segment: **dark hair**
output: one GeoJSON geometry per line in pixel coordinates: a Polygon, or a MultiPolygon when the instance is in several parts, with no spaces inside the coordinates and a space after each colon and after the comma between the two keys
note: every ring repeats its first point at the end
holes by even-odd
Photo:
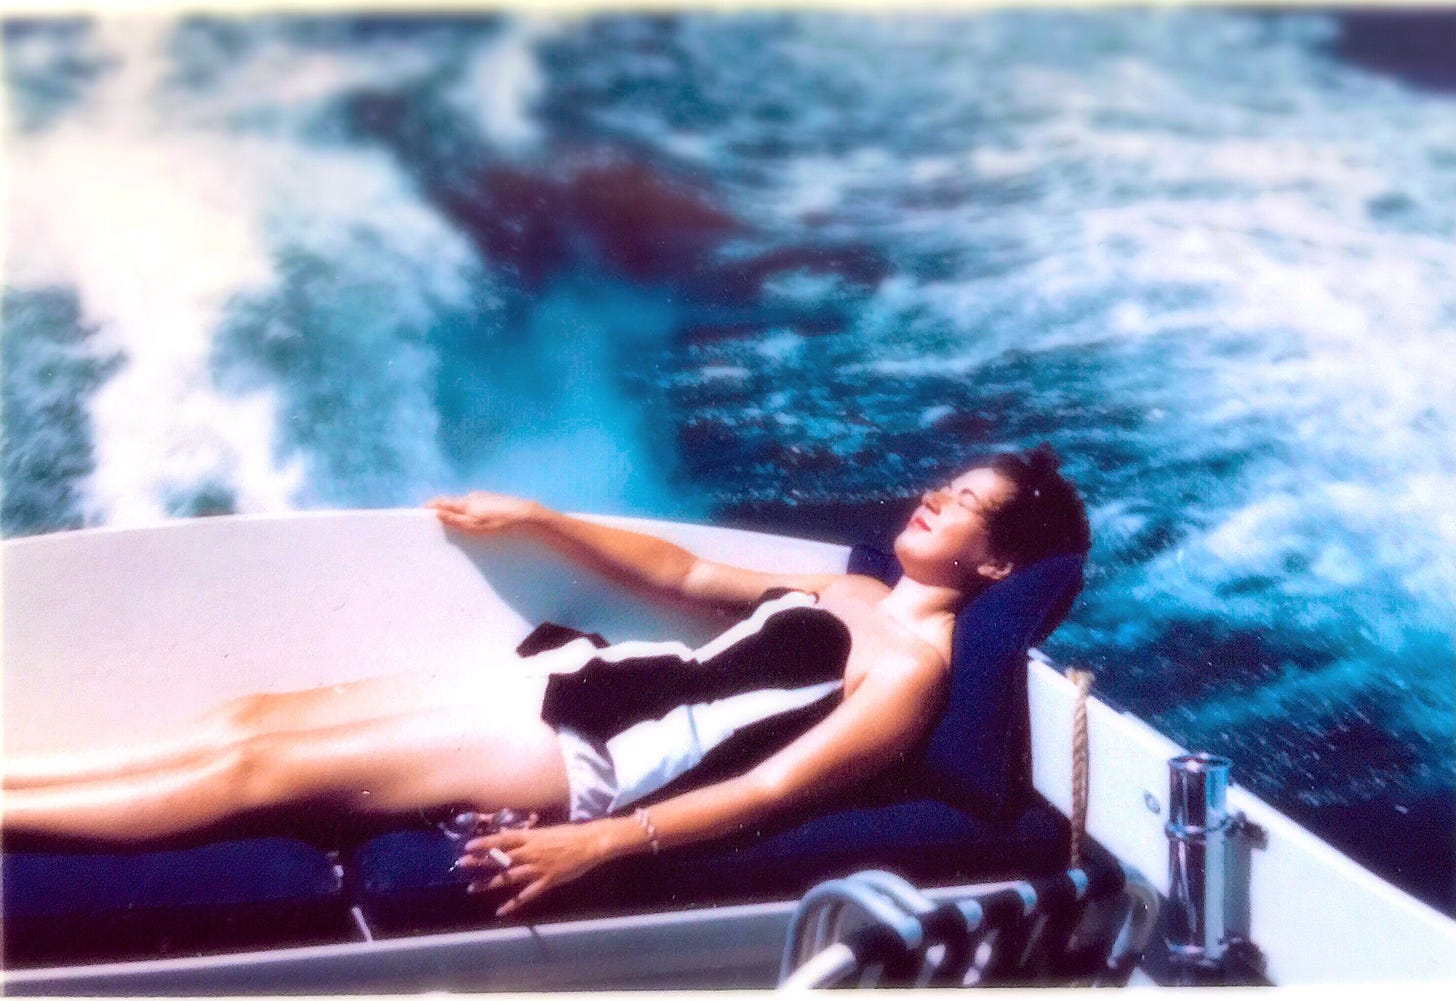
{"type": "Polygon", "coordinates": [[[989,523],[989,542],[994,553],[1019,568],[1049,557],[1065,553],[1086,554],[1090,548],[1090,529],[1084,505],[1074,486],[1059,473],[1060,458],[1050,445],[1044,443],[1027,452],[1002,453],[988,463],[989,467],[1012,482],[1015,488],[1013,496],[995,512],[989,523]]]}

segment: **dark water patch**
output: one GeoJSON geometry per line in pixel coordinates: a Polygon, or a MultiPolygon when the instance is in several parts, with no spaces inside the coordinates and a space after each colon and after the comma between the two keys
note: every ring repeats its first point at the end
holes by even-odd
{"type": "Polygon", "coordinates": [[[1130,393],[1116,395],[1088,393],[1082,388],[1093,382],[1105,364],[1124,364],[1124,359],[1113,356],[1112,345],[1076,345],[1043,349],[1011,348],[990,359],[973,373],[978,393],[988,406],[1018,422],[1016,436],[1050,434],[1072,427],[1100,432],[1097,438],[1132,440],[1126,433],[1139,431],[1147,425],[1150,404],[1130,393]]]}
{"type": "Polygon", "coordinates": [[[968,177],[931,181],[898,193],[896,203],[903,209],[941,211],[954,210],[972,199],[977,187],[968,177]]]}
{"type": "Polygon", "coordinates": [[[95,329],[83,322],[78,297],[71,289],[56,288],[40,290],[6,289],[0,297],[0,384],[3,388],[3,424],[0,428],[0,534],[11,537],[86,527],[80,494],[82,482],[94,469],[93,429],[87,405],[97,389],[125,362],[121,354],[98,354],[90,342],[95,329]]]}
{"type": "MultiPolygon", "coordinates": [[[[664,286],[664,292],[691,309],[710,311],[694,324],[701,336],[725,336],[755,325],[782,323],[810,332],[841,329],[848,323],[842,302],[820,300],[785,317],[774,314],[772,282],[784,279],[818,278],[838,282],[838,297],[859,298],[873,291],[891,271],[888,262],[870,246],[791,244],[744,252],[741,246],[730,260],[722,253],[729,241],[754,237],[754,228],[728,210],[711,184],[619,149],[557,159],[550,167],[489,163],[430,182],[429,197],[471,237],[492,266],[514,276],[524,290],[536,290],[563,272],[591,267],[626,281],[664,286]],[[722,307],[767,311],[723,317],[711,313],[722,307]]],[[[368,127],[385,133],[396,128],[395,117],[406,113],[408,102],[361,102],[356,112],[370,121],[368,127]]]]}
{"type": "Polygon", "coordinates": [[[1300,639],[1296,634],[1238,628],[1218,618],[1183,619],[1167,622],[1150,641],[1112,655],[1111,662],[1117,664],[1106,680],[1118,700],[1149,716],[1161,716],[1231,692],[1254,691],[1286,670],[1315,671],[1333,658],[1327,649],[1300,639]]]}
{"type": "Polygon", "coordinates": [[[789,475],[794,475],[801,472],[822,473],[837,469],[842,465],[842,460],[830,447],[817,444],[780,443],[767,450],[768,462],[789,475]]]}
{"type": "Polygon", "coordinates": [[[1098,563],[1109,568],[1123,568],[1145,564],[1184,542],[1189,535],[1189,528],[1180,518],[1145,506],[1133,512],[1134,524],[1127,528],[1118,525],[1098,526],[1096,532],[1098,563]]]}
{"type": "Polygon", "coordinates": [[[1286,808],[1286,813],[1378,875],[1445,914],[1456,917],[1456,797],[1449,789],[1423,794],[1367,799],[1353,803],[1314,807],[1295,804],[1286,808]]]}
{"type": "Polygon", "coordinates": [[[167,86],[181,90],[199,92],[211,89],[245,66],[253,51],[264,36],[245,20],[205,15],[194,15],[180,20],[170,34],[168,45],[170,68],[166,81],[167,86]]]}
{"type": "Polygon", "coordinates": [[[541,118],[559,130],[587,136],[604,130],[596,119],[599,109],[630,105],[641,100],[650,103],[653,118],[674,129],[709,130],[721,126],[743,112],[714,95],[712,63],[698,64],[680,42],[682,16],[646,14],[637,16],[589,18],[575,31],[547,41],[538,48],[538,58],[554,83],[539,107],[541,118]],[[615,53],[617,58],[602,61],[601,53],[615,53]]]}
{"type": "Polygon", "coordinates": [[[896,190],[893,194],[892,208],[905,211],[935,213],[954,212],[968,206],[994,206],[1006,210],[1032,203],[1048,195],[1048,184],[1041,174],[1029,171],[1002,177],[978,177],[969,172],[957,173],[952,176],[928,180],[896,190]]]}
{"type": "Polygon", "coordinates": [[[1368,9],[1339,12],[1340,31],[1333,50],[1344,61],[1397,78],[1418,88],[1445,93],[1456,93],[1456,11],[1448,9],[1410,8],[1406,9],[1368,9]]]}
{"type": "Polygon", "coordinates": [[[702,310],[690,317],[681,329],[679,337],[687,343],[721,340],[759,341],[770,332],[787,329],[802,335],[819,335],[843,332],[849,321],[848,317],[831,306],[816,312],[778,309],[725,310],[721,309],[702,310]]]}
{"type": "MultiPolygon", "coordinates": [[[[1318,706],[1321,711],[1309,729],[1318,748],[1317,763],[1323,774],[1372,777],[1391,776],[1393,786],[1404,784],[1403,780],[1420,772],[1420,753],[1412,744],[1401,738],[1402,727],[1388,686],[1377,683],[1331,706],[1318,706]]],[[[1315,788],[1313,799],[1319,797],[1326,787],[1322,784],[1315,788]]]]}
{"type": "Polygon", "coordinates": [[[14,127],[23,133],[37,131],[47,126],[80,104],[116,65],[116,60],[95,46],[92,39],[93,21],[86,17],[60,17],[56,18],[5,18],[0,24],[0,46],[3,50],[4,98],[14,127]]]}
{"type": "Polygon", "coordinates": [[[434,10],[423,16],[382,12],[361,12],[347,16],[327,15],[287,14],[273,19],[286,37],[299,44],[321,49],[354,50],[357,46],[384,42],[455,39],[465,36],[491,36],[506,22],[506,15],[487,11],[473,12],[434,10]]]}
{"type": "Polygon", "coordinates": [[[946,412],[932,418],[929,422],[927,430],[935,434],[951,437],[963,441],[989,442],[993,440],[1000,429],[999,424],[994,414],[985,410],[971,410],[948,407],[946,412]]]}
{"type": "Polygon", "coordinates": [[[1368,199],[1366,203],[1366,213],[1374,223],[1415,228],[1422,226],[1425,222],[1420,206],[1406,193],[1392,191],[1368,199]]]}
{"type": "Polygon", "coordinates": [[[1216,441],[1209,441],[1206,453],[1193,451],[1203,443],[1191,442],[1188,451],[1194,454],[1166,457],[1152,471],[1144,464],[1126,462],[1126,442],[1096,441],[1084,445],[1102,475],[1094,486],[1091,500],[1113,502],[1139,496],[1155,500],[1167,520],[1180,534],[1208,527],[1207,506],[1210,498],[1227,497],[1231,492],[1231,484],[1248,483],[1248,470],[1263,461],[1263,456],[1249,450],[1219,446],[1216,441]]]}
{"type": "Polygon", "coordinates": [[[688,473],[708,476],[725,466],[741,466],[747,457],[743,453],[741,437],[734,428],[722,421],[709,418],[694,418],[682,424],[678,432],[678,449],[688,473]]]}
{"type": "Polygon", "coordinates": [[[226,483],[204,482],[191,485],[185,490],[170,490],[162,500],[169,517],[177,518],[222,516],[237,513],[236,491],[226,483]]]}
{"type": "Polygon", "coordinates": [[[760,499],[729,504],[722,507],[715,513],[715,522],[737,528],[802,537],[844,545],[865,544],[888,550],[919,502],[919,497],[900,495],[860,500],[828,500],[760,499]]]}
{"type": "Polygon", "coordinates": [[[906,273],[925,283],[958,282],[967,274],[975,274],[984,279],[998,273],[1007,275],[1022,264],[994,260],[982,249],[971,249],[956,244],[928,252],[917,253],[907,259],[902,266],[906,273]]]}
{"type": "Polygon", "coordinates": [[[775,433],[778,414],[756,414],[736,419],[731,426],[721,420],[698,418],[686,424],[677,437],[684,467],[691,473],[708,480],[719,480],[726,468],[743,472],[731,495],[770,495],[779,490],[793,502],[802,497],[825,495],[825,482],[839,482],[844,479],[846,459],[831,448],[804,435],[789,440],[780,430],[775,433]]]}
{"type": "Polygon", "coordinates": [[[1219,598],[1227,599],[1252,596],[1261,594],[1270,595],[1277,593],[1282,582],[1279,578],[1263,574],[1254,573],[1234,576],[1219,583],[1214,592],[1219,598]]]}
{"type": "MultiPolygon", "coordinates": [[[[672,133],[715,139],[710,155],[699,147],[685,156],[715,156],[724,175],[750,183],[802,155],[845,157],[870,147],[908,156],[939,151],[961,154],[987,118],[955,94],[930,64],[897,74],[892,82],[861,67],[867,58],[861,42],[846,25],[798,15],[754,13],[741,16],[625,16],[592,18],[538,46],[538,56],[554,83],[539,105],[541,118],[555,128],[587,136],[628,134],[675,156],[663,138],[672,133]],[[826,125],[825,109],[832,109],[832,126],[826,125]]],[[[892,38],[881,37],[871,58],[896,60],[902,55],[892,38]]],[[[864,29],[873,34],[874,20],[864,20],[864,29]]]]}
{"type": "Polygon", "coordinates": [[[1127,498],[1126,479],[1132,476],[1140,457],[1141,438],[1128,434],[1118,434],[1096,429],[1095,425],[1078,427],[1070,417],[1059,425],[1044,418],[1033,418],[1023,423],[1014,417],[1005,425],[1013,431],[1005,440],[1006,444],[1025,449],[1045,441],[1054,446],[1065,459],[1086,503],[1093,505],[1127,498]]]}
{"type": "Polygon", "coordinates": [[[641,161],[592,164],[574,173],[567,184],[567,205],[571,214],[594,239],[599,256],[630,280],[646,281],[698,270],[724,241],[746,229],[735,217],[715,204],[715,199],[699,185],[673,178],[641,161]]]}
{"type": "Polygon", "coordinates": [[[704,274],[690,281],[687,287],[699,301],[743,302],[756,299],[763,295],[766,283],[781,276],[803,274],[834,277],[851,286],[860,294],[872,291],[890,274],[890,265],[876,249],[862,245],[838,246],[819,244],[794,244],[759,252],[735,261],[716,264],[704,274]]]}
{"type": "Polygon", "coordinates": [[[470,52],[463,44],[454,58],[442,59],[437,73],[387,87],[356,86],[343,90],[324,102],[325,109],[313,124],[311,138],[323,145],[375,145],[389,153],[427,201],[438,206],[452,198],[467,198],[479,185],[482,170],[510,163],[481,132],[480,126],[447,98],[451,89],[465,85],[461,78],[470,52]]]}
{"type": "Polygon", "coordinates": [[[843,495],[881,497],[892,491],[918,491],[963,469],[974,460],[1006,446],[994,408],[982,408],[974,381],[944,376],[912,377],[866,373],[861,362],[862,341],[852,333],[799,339],[779,328],[780,342],[766,341],[764,351],[748,340],[695,341],[674,360],[672,402],[681,419],[681,452],[706,492],[724,504],[795,490],[797,498],[822,500],[843,495]]]}
{"type": "Polygon", "coordinates": [[[525,290],[538,289],[568,266],[570,256],[570,234],[563,216],[564,193],[553,179],[511,166],[483,166],[467,186],[454,185],[435,193],[435,199],[446,214],[470,236],[493,267],[513,275],[525,290]]]}
{"type": "MultiPolygon", "coordinates": [[[[693,181],[668,175],[646,163],[609,155],[573,164],[558,164],[548,171],[503,164],[483,164],[465,178],[453,178],[430,191],[431,198],[466,232],[493,266],[514,273],[526,289],[536,289],[566,271],[593,264],[629,281],[659,282],[670,277],[701,272],[721,243],[746,229],[734,216],[717,206],[712,196],[693,181]]],[[[375,117],[394,113],[394,108],[372,111],[375,117]]]]}
{"type": "Polygon", "coordinates": [[[1253,689],[1242,699],[1231,693],[1202,706],[1190,706],[1161,717],[1154,723],[1183,744],[1227,755],[1239,765],[1241,780],[1257,793],[1283,808],[1298,804],[1317,806],[1355,802],[1372,797],[1395,798],[1429,780],[1422,763],[1430,742],[1401,720],[1390,690],[1378,685],[1362,690],[1337,692],[1317,683],[1289,689],[1277,698],[1253,689]]]}

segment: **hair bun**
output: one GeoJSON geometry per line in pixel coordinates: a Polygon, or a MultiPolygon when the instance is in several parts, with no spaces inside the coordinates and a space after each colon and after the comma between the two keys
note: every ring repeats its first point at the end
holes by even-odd
{"type": "Polygon", "coordinates": [[[1005,453],[991,461],[990,467],[1013,483],[1015,490],[990,523],[990,541],[992,550],[1020,565],[1025,565],[1058,553],[1086,553],[1090,548],[1090,532],[1083,503],[1074,486],[1059,474],[1060,456],[1047,442],[1026,451],[1005,453]]]}
{"type": "Polygon", "coordinates": [[[1048,443],[1043,442],[1027,453],[1028,463],[1032,471],[1038,474],[1048,474],[1057,472],[1061,463],[1060,457],[1053,447],[1048,443]]]}

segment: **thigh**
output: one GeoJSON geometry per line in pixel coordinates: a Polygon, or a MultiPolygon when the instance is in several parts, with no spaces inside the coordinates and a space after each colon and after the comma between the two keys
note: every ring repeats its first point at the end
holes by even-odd
{"type": "Polygon", "coordinates": [[[269,777],[266,799],[276,802],[336,799],[346,807],[367,812],[391,812],[456,805],[487,811],[509,806],[554,816],[564,812],[568,796],[565,768],[556,733],[539,719],[539,686],[521,685],[497,693],[491,704],[427,708],[309,731],[274,734],[253,750],[261,772],[269,777]]]}
{"type": "MultiPolygon", "coordinates": [[[[221,715],[253,732],[283,732],[312,730],[433,709],[493,705],[499,693],[535,686],[535,681],[510,670],[498,671],[482,669],[401,672],[302,690],[254,694],[223,706],[221,715]]],[[[513,706],[520,699],[511,698],[513,706]]]]}

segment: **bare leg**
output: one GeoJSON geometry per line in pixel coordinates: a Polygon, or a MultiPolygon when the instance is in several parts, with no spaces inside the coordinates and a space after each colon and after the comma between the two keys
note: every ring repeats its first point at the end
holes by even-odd
{"type": "Polygon", "coordinates": [[[510,806],[552,815],[564,814],[568,794],[565,769],[555,733],[518,699],[504,697],[491,711],[426,709],[395,716],[316,729],[251,737],[196,760],[118,778],[7,792],[3,801],[3,825],[8,831],[126,841],[141,841],[199,829],[261,807],[321,805],[348,812],[392,812],[462,803],[484,811],[510,806]]]}
{"type": "Polygon", "coordinates": [[[468,704],[480,683],[479,676],[420,672],[382,676],[306,690],[248,695],[230,701],[186,726],[180,733],[145,743],[6,758],[2,786],[8,790],[78,782],[94,782],[189,763],[196,763],[252,736],[318,729],[434,707],[468,704]]]}

